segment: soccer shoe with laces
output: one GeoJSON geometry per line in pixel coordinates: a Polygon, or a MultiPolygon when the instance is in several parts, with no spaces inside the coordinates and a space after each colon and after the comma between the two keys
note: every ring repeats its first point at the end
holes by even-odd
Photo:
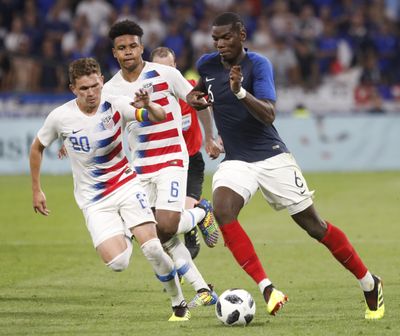
{"type": "Polygon", "coordinates": [[[187,321],[190,319],[191,315],[191,314],[185,301],[182,301],[180,305],[172,307],[173,312],[171,316],[168,321],[171,322],[178,322],[187,321]]]}
{"type": "Polygon", "coordinates": [[[211,203],[207,199],[203,199],[195,206],[204,210],[206,214],[204,218],[197,224],[203,236],[205,242],[208,247],[215,247],[218,241],[219,233],[218,228],[214,220],[214,217],[212,212],[213,210],[211,203]]]}
{"type": "Polygon", "coordinates": [[[365,319],[370,320],[374,320],[381,319],[384,315],[385,309],[383,295],[383,286],[382,282],[380,278],[374,275],[372,275],[375,283],[373,291],[365,292],[364,293],[366,304],[365,319]]]}
{"type": "Polygon", "coordinates": [[[275,316],[277,312],[281,309],[288,300],[288,298],[285,294],[271,286],[269,286],[264,289],[263,295],[267,305],[266,309],[269,314],[275,316]]]}
{"type": "Polygon", "coordinates": [[[200,250],[200,243],[198,231],[197,227],[194,227],[192,230],[184,234],[185,245],[189,251],[191,255],[192,260],[194,260],[198,254],[200,250]]]}
{"type": "Polygon", "coordinates": [[[206,290],[202,290],[196,294],[194,298],[189,302],[188,307],[191,308],[195,308],[201,306],[207,306],[214,305],[216,304],[218,300],[218,296],[214,290],[212,285],[208,285],[210,288],[210,290],[204,289],[206,290]]]}

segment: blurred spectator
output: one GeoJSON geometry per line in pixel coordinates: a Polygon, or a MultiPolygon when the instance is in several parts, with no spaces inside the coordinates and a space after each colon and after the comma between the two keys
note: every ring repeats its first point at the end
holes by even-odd
{"type": "Polygon", "coordinates": [[[287,1],[283,0],[275,0],[273,4],[273,8],[272,17],[270,23],[272,31],[275,36],[284,36],[288,39],[296,34],[297,22],[298,18],[294,14],[289,11],[289,5],[287,1]]]}
{"type": "Polygon", "coordinates": [[[123,6],[124,7],[128,7],[133,11],[137,10],[137,9],[142,2],[141,0],[112,0],[111,2],[114,8],[120,13],[124,12],[123,6]]]}
{"type": "Polygon", "coordinates": [[[266,55],[271,47],[273,42],[273,40],[267,16],[265,15],[260,15],[257,20],[256,29],[253,34],[252,40],[250,42],[250,47],[253,51],[258,52],[263,55],[266,55]]]}
{"type": "Polygon", "coordinates": [[[368,113],[377,114],[381,114],[386,112],[384,107],[383,104],[383,100],[378,90],[376,90],[376,89],[372,91],[372,95],[371,95],[369,107],[367,111],[368,113]]]}
{"type": "Polygon", "coordinates": [[[10,31],[6,36],[4,40],[5,47],[8,52],[16,52],[19,47],[21,43],[28,39],[28,36],[25,34],[23,21],[21,16],[17,15],[12,21],[11,25],[11,29],[10,31]]]}
{"type": "Polygon", "coordinates": [[[67,89],[66,80],[66,74],[65,76],[66,69],[64,69],[62,61],[60,61],[60,57],[57,55],[55,43],[52,38],[47,37],[42,43],[42,47],[41,56],[39,60],[38,78],[38,82],[39,90],[43,92],[61,92],[67,89]]]}
{"type": "Polygon", "coordinates": [[[4,51],[0,49],[0,91],[8,91],[9,89],[8,84],[7,82],[11,67],[10,60],[8,56],[4,51]]]}
{"type": "Polygon", "coordinates": [[[352,47],[354,57],[352,63],[354,65],[360,65],[363,56],[368,50],[372,48],[372,43],[370,39],[364,13],[361,9],[357,9],[353,14],[350,19],[349,24],[347,30],[344,34],[344,38],[349,42],[351,49],[352,47]]]}
{"type": "Polygon", "coordinates": [[[200,55],[205,52],[209,52],[214,50],[214,45],[213,41],[211,37],[210,28],[210,23],[208,18],[204,18],[199,21],[198,27],[191,35],[191,43],[193,48],[196,55],[200,55]]]}
{"type": "Polygon", "coordinates": [[[11,67],[8,78],[8,85],[11,90],[17,92],[36,92],[38,86],[37,78],[38,80],[38,72],[39,68],[36,59],[32,58],[31,53],[31,45],[29,40],[25,35],[19,42],[17,48],[10,59],[11,61],[11,67]]]}
{"type": "Polygon", "coordinates": [[[400,17],[400,2],[397,0],[386,0],[384,1],[385,5],[385,13],[387,17],[388,18],[392,21],[399,21],[400,17]]]}
{"type": "Polygon", "coordinates": [[[338,49],[339,39],[336,33],[336,29],[335,25],[333,21],[329,21],[324,23],[324,28],[323,32],[317,41],[317,55],[319,67],[319,71],[322,75],[326,75],[331,73],[332,68],[337,60],[337,53],[338,49]]]}
{"type": "Polygon", "coordinates": [[[105,36],[107,35],[110,23],[109,24],[110,19],[114,14],[114,10],[112,6],[107,1],[103,0],[84,0],[80,1],[76,9],[76,15],[84,15],[87,17],[91,32],[95,37],[100,36],[105,36]]]}
{"type": "Polygon", "coordinates": [[[9,30],[11,29],[12,22],[17,12],[21,12],[23,8],[23,2],[20,0],[0,0],[0,15],[2,19],[0,21],[8,31],[9,30]]]}
{"type": "Polygon", "coordinates": [[[313,41],[320,36],[323,30],[323,25],[320,19],[315,16],[314,10],[311,5],[306,5],[301,8],[298,20],[296,22],[296,26],[297,36],[306,41],[313,41]]]}
{"type": "Polygon", "coordinates": [[[274,76],[275,84],[278,88],[281,87],[287,87],[292,86],[298,84],[299,80],[299,72],[297,60],[294,53],[293,49],[287,44],[287,40],[282,36],[278,36],[275,40],[274,46],[267,52],[267,56],[273,65],[274,69],[274,76]]]}
{"type": "Polygon", "coordinates": [[[78,53],[78,49],[80,49],[80,54],[85,55],[90,55],[94,47],[95,43],[95,39],[91,33],[87,18],[85,15],[76,15],[73,20],[71,30],[64,34],[61,43],[61,47],[63,58],[66,60],[70,60],[74,58],[78,53]]]}
{"type": "Polygon", "coordinates": [[[362,67],[359,82],[354,91],[354,98],[357,109],[363,111],[367,111],[372,107],[374,100],[376,106],[377,100],[376,95],[378,94],[377,89],[381,84],[381,73],[377,64],[378,60],[377,56],[373,50],[369,50],[363,58],[361,63],[362,67]]]}
{"type": "Polygon", "coordinates": [[[133,11],[132,5],[127,2],[121,5],[117,18],[117,21],[129,20],[133,21],[137,21],[137,19],[133,11]]]}
{"type": "Polygon", "coordinates": [[[4,16],[0,15],[0,50],[4,49],[4,41],[8,33],[8,32],[7,28],[3,25],[3,17],[4,16]]]}
{"type": "Polygon", "coordinates": [[[393,70],[395,66],[395,61],[399,54],[399,42],[398,38],[394,32],[392,24],[387,20],[379,27],[378,32],[372,37],[373,44],[379,56],[378,65],[383,77],[383,80],[387,83],[393,83],[393,70]]]}
{"type": "Polygon", "coordinates": [[[297,118],[304,119],[308,118],[311,116],[311,112],[310,111],[305,105],[300,103],[295,108],[292,113],[293,116],[297,118]]]}
{"type": "Polygon", "coordinates": [[[219,12],[230,11],[235,2],[234,0],[217,0],[219,1],[211,0],[204,0],[205,5],[212,11],[215,13],[219,12]]]}
{"type": "Polygon", "coordinates": [[[167,30],[167,26],[161,21],[160,17],[160,13],[157,11],[152,11],[148,6],[143,6],[139,11],[137,16],[138,20],[137,22],[142,28],[144,32],[142,39],[143,44],[147,50],[152,50],[156,47],[160,46],[163,40],[166,35],[167,30]]]}
{"type": "Polygon", "coordinates": [[[176,21],[172,21],[168,26],[168,32],[163,42],[162,41],[162,45],[171,49],[175,52],[177,59],[177,64],[180,57],[184,52],[186,42],[184,37],[181,33],[179,23],[176,21]]]}
{"type": "Polygon", "coordinates": [[[361,64],[362,68],[360,77],[360,81],[359,81],[361,85],[380,85],[382,81],[382,75],[380,69],[378,65],[378,57],[375,51],[370,50],[364,54],[361,64]]]}
{"type": "Polygon", "coordinates": [[[320,81],[319,76],[319,69],[316,56],[315,51],[312,45],[309,41],[304,40],[300,38],[296,40],[294,44],[295,52],[296,57],[299,68],[299,84],[306,90],[314,90],[320,81]]]}
{"type": "Polygon", "coordinates": [[[25,34],[31,42],[33,55],[37,55],[40,51],[40,46],[42,42],[44,32],[48,33],[43,26],[42,21],[39,17],[38,11],[34,10],[28,10],[30,11],[25,10],[23,14],[24,27],[23,30],[25,34]]]}

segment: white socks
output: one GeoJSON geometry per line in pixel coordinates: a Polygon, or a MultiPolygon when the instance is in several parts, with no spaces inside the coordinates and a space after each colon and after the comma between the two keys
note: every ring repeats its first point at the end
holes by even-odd
{"type": "Polygon", "coordinates": [[[272,282],[267,278],[268,279],[263,279],[262,281],[258,283],[258,286],[262,294],[263,294],[265,288],[272,284],[272,282]]]}
{"type": "Polygon", "coordinates": [[[358,280],[361,288],[363,289],[361,290],[368,292],[373,290],[374,288],[375,283],[373,278],[370,272],[368,270],[366,274],[363,278],[362,278],[358,280]]]}
{"type": "Polygon", "coordinates": [[[154,238],[147,241],[141,247],[143,253],[147,259],[152,265],[157,277],[162,283],[167,292],[171,297],[172,306],[178,306],[184,299],[181,288],[179,284],[179,279],[172,260],[163,249],[161,244],[158,238],[154,238]]]}
{"type": "Polygon", "coordinates": [[[186,233],[193,229],[197,224],[199,222],[203,219],[205,215],[205,211],[202,209],[198,207],[190,209],[186,209],[182,212],[181,217],[176,234],[186,233]]]}
{"type": "Polygon", "coordinates": [[[193,262],[190,253],[187,249],[185,245],[181,242],[177,236],[175,236],[162,245],[166,251],[172,258],[174,262],[177,271],[181,275],[191,284],[196,291],[197,291],[203,288],[209,289],[207,284],[193,262]]]}

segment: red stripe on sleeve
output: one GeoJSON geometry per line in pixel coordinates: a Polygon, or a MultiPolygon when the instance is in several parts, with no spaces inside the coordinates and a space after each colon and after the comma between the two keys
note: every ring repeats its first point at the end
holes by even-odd
{"type": "Polygon", "coordinates": [[[154,84],[153,87],[153,92],[157,92],[167,90],[169,87],[167,82],[163,82],[163,83],[154,84]]]}
{"type": "Polygon", "coordinates": [[[146,135],[146,140],[147,142],[155,140],[160,140],[167,139],[171,138],[176,137],[179,135],[177,129],[170,129],[172,130],[161,131],[163,132],[158,132],[146,135]]]}
{"type": "Polygon", "coordinates": [[[138,173],[143,174],[152,173],[160,170],[164,168],[173,166],[176,167],[183,167],[183,160],[171,160],[169,161],[157,164],[144,166],[135,167],[138,173]]]}

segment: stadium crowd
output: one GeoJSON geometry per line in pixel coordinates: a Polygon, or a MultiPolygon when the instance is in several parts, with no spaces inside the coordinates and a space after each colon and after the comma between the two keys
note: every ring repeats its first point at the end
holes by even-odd
{"type": "Polygon", "coordinates": [[[217,12],[232,11],[240,13],[246,24],[248,36],[247,47],[269,57],[274,66],[276,84],[278,88],[300,88],[305,92],[311,92],[324,82],[341,74],[353,72],[356,77],[353,95],[356,102],[371,109],[371,112],[383,112],[382,101],[400,101],[400,27],[400,3],[396,0],[202,0],[195,1],[184,0],[0,0],[0,92],[36,92],[55,93],[68,91],[66,66],[70,61],[82,57],[93,56],[99,61],[107,81],[119,68],[111,52],[111,42],[106,35],[112,22],[128,18],[138,22],[144,29],[145,61],[151,50],[162,45],[174,49],[177,59],[177,66],[187,78],[196,78],[194,66],[199,55],[214,49],[209,32],[211,21],[217,12]]]}

